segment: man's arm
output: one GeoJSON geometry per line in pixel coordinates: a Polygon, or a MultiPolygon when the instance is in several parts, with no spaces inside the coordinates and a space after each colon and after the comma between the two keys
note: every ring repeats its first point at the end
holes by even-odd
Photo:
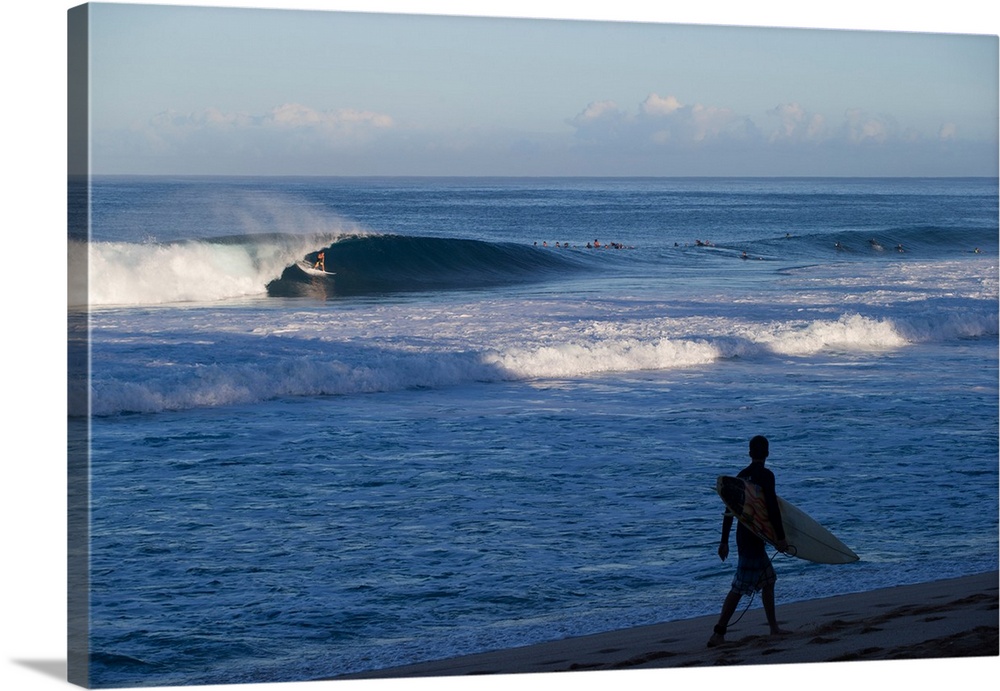
{"type": "Polygon", "coordinates": [[[722,526],[722,533],[718,551],[721,560],[725,561],[729,552],[729,538],[734,518],[733,514],[727,511],[724,515],[722,526]]]}

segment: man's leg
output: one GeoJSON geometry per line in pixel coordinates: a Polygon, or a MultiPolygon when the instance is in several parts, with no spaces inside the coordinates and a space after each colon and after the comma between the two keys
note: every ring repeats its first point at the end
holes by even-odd
{"type": "Polygon", "coordinates": [[[728,623],[735,612],[741,598],[741,594],[736,589],[731,589],[725,598],[719,620],[709,641],[708,645],[713,646],[724,642],[724,637],[728,623]]]}
{"type": "Polygon", "coordinates": [[[761,592],[761,600],[772,635],[782,634],[787,632],[779,627],[776,617],[775,608],[774,583],[763,585],[761,592]]]}
{"type": "Polygon", "coordinates": [[[728,626],[729,621],[735,612],[741,598],[741,593],[735,590],[731,589],[724,601],[722,610],[718,624],[723,627],[728,626]]]}

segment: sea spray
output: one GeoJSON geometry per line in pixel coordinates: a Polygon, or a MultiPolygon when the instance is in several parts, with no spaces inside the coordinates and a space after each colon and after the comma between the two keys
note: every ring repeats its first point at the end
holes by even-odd
{"type": "Polygon", "coordinates": [[[78,285],[74,293],[77,304],[85,299],[94,307],[117,305],[154,305],[189,302],[211,302],[266,294],[266,283],[304,254],[331,241],[328,237],[277,236],[276,235],[214,241],[196,240],[164,243],[154,242],[141,243],[101,241],[87,243],[69,241],[70,260],[77,262],[85,255],[90,261],[87,288],[78,285]]]}

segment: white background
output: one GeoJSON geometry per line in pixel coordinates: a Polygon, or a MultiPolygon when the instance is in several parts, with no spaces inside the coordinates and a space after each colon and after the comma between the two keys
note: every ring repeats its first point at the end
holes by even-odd
{"type": "MultiPolygon", "coordinates": [[[[0,686],[17,690],[65,688],[66,633],[65,502],[65,336],[66,10],[78,3],[55,0],[4,3],[2,22],[2,121],[3,145],[2,226],[3,322],[2,381],[3,479],[2,606],[3,650],[0,665],[0,686]]],[[[615,20],[766,26],[812,27],[990,34],[998,34],[998,8],[982,0],[951,0],[945,3],[902,3],[873,0],[843,0],[834,4],[783,0],[704,0],[688,3],[653,3],[648,0],[596,2],[589,0],[394,0],[308,0],[161,2],[157,4],[178,4],[615,20]]],[[[239,691],[301,689],[504,689],[512,685],[530,689],[573,687],[592,690],[625,683],[636,689],[710,687],[749,682],[780,689],[807,684],[812,691],[884,682],[895,688],[938,689],[982,673],[996,679],[1000,657],[966,660],[752,667],[718,670],[673,670],[417,680],[196,687],[239,691]]]]}

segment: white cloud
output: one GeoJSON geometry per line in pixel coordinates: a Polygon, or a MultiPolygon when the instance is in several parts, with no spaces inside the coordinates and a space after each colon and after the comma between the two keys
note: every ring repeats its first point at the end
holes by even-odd
{"type": "Polygon", "coordinates": [[[896,134],[894,122],[887,118],[869,115],[862,110],[854,108],[846,111],[844,125],[847,141],[858,144],[871,142],[881,144],[887,141],[896,134]]]}
{"type": "Polygon", "coordinates": [[[618,141],[622,135],[629,127],[630,116],[619,108],[615,102],[606,100],[589,103],[587,107],[568,122],[575,128],[579,138],[586,141],[603,142],[618,141]]]}
{"type": "Polygon", "coordinates": [[[570,121],[580,139],[594,142],[613,141],[620,145],[642,147],[650,144],[681,146],[697,145],[719,139],[744,139],[747,135],[747,119],[728,108],[702,104],[684,105],[676,96],[651,93],[638,107],[634,114],[624,111],[611,101],[595,101],[570,121]]]}
{"type": "Polygon", "coordinates": [[[95,170],[187,170],[217,172],[227,169],[246,171],[278,166],[284,169],[294,169],[299,161],[307,168],[339,170],[337,162],[375,144],[396,129],[393,118],[387,114],[359,109],[320,110],[300,103],[286,103],[261,113],[236,112],[210,108],[188,113],[165,111],[132,125],[128,131],[95,131],[93,139],[95,170]]]}
{"type": "Polygon", "coordinates": [[[617,119],[622,115],[616,103],[612,101],[601,101],[591,103],[577,116],[576,121],[582,124],[597,121],[611,117],[617,119]]]}
{"type": "Polygon", "coordinates": [[[295,102],[277,107],[261,119],[261,124],[265,126],[269,124],[285,127],[301,127],[343,131],[350,129],[369,127],[378,129],[391,127],[394,123],[390,116],[370,111],[362,111],[351,109],[343,109],[332,111],[319,111],[295,102]]]}
{"type": "MultiPolygon", "coordinates": [[[[652,93],[629,109],[611,100],[594,100],[566,122],[570,131],[553,135],[488,128],[417,129],[398,126],[389,114],[359,109],[322,110],[293,101],[256,114],[208,108],[192,113],[162,112],[127,131],[95,131],[93,143],[94,172],[161,172],[267,174],[623,174],[676,174],[699,175],[722,174],[900,174],[898,161],[912,162],[904,172],[952,170],[969,159],[970,145],[961,141],[952,123],[928,133],[899,127],[892,118],[850,108],[837,118],[826,117],[797,102],[782,103],[765,112],[746,114],[718,104],[685,104],[676,95],[652,93]],[[928,161],[918,169],[915,161],[928,161]]],[[[996,159],[977,150],[978,171],[996,159]]]]}
{"type": "Polygon", "coordinates": [[[145,122],[134,125],[132,131],[156,152],[163,153],[172,149],[183,151],[192,143],[202,146],[208,146],[220,153],[228,149],[266,149],[273,152],[287,146],[295,150],[312,147],[326,149],[357,145],[369,141],[377,131],[392,128],[394,124],[390,116],[376,112],[348,109],[322,111],[297,103],[288,103],[261,114],[252,114],[240,112],[224,112],[216,108],[185,114],[170,111],[159,113],[145,122]]]}
{"type": "Polygon", "coordinates": [[[957,170],[990,171],[997,157],[987,148],[959,139],[955,125],[948,123],[930,132],[902,126],[890,115],[874,114],[861,108],[848,108],[836,117],[812,111],[800,102],[786,102],[760,113],[742,113],[723,105],[699,103],[685,105],[677,96],[651,93],[630,111],[609,100],[595,100],[568,122],[575,136],[566,156],[578,170],[611,171],[615,174],[748,174],[812,175],[833,174],[895,175],[902,174],[952,174],[957,170]]]}
{"type": "Polygon", "coordinates": [[[647,115],[656,116],[669,115],[680,109],[682,105],[675,96],[661,97],[654,93],[649,95],[640,107],[641,112],[647,115]]]}
{"type": "Polygon", "coordinates": [[[778,129],[772,132],[769,137],[770,142],[787,141],[818,141],[829,137],[825,119],[821,114],[810,113],[798,103],[779,104],[767,114],[778,119],[778,129]]]}
{"type": "Polygon", "coordinates": [[[743,138],[740,126],[746,120],[730,109],[698,104],[690,108],[690,120],[692,140],[696,142],[700,142],[710,139],[715,139],[723,135],[732,135],[738,138],[743,138]]]}

